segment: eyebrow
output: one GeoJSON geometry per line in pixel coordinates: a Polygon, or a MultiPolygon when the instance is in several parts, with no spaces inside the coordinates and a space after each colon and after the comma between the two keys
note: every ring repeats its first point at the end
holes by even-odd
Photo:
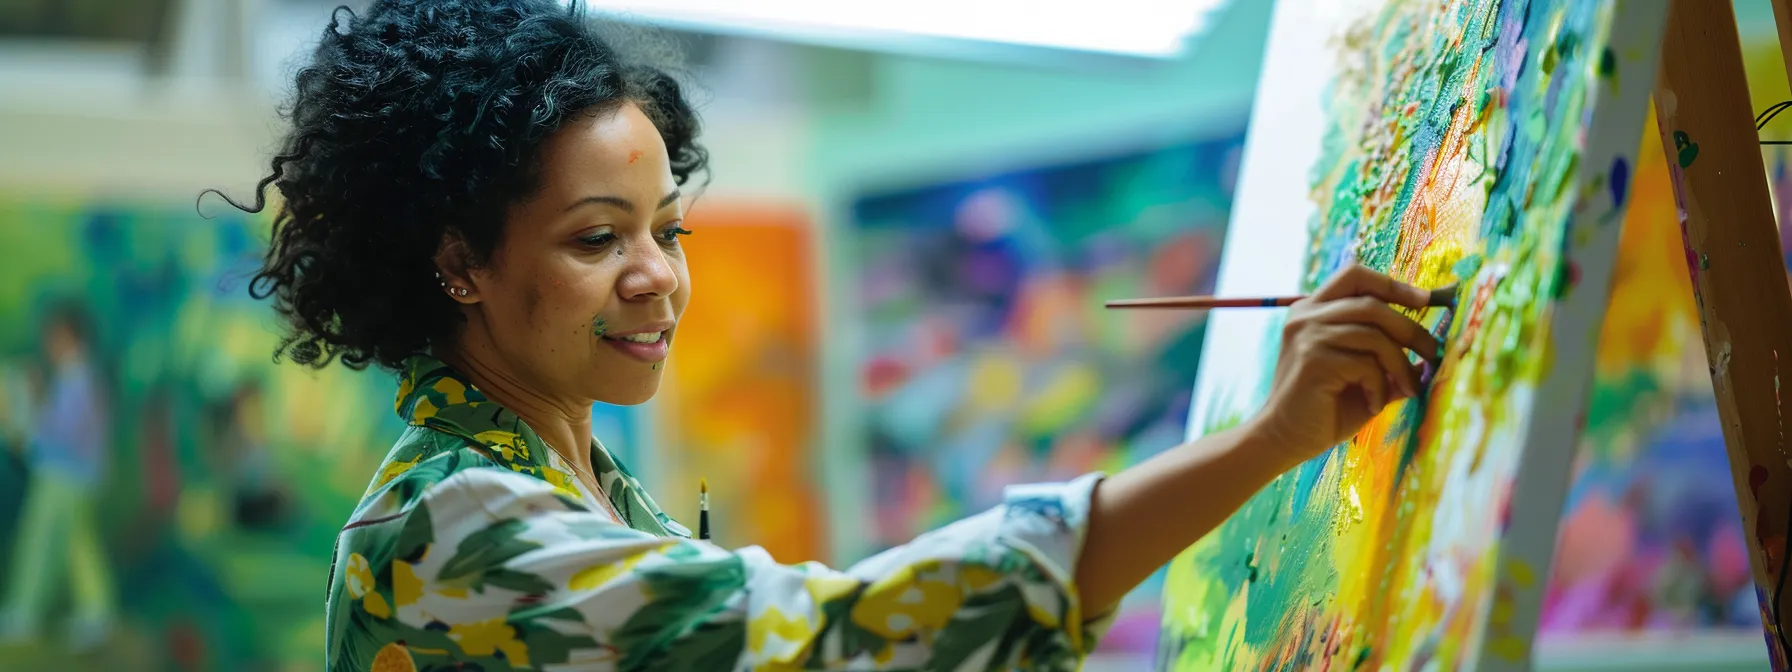
{"type": "MultiPolygon", "coordinates": [[[[596,204],[610,205],[630,214],[635,213],[635,207],[631,201],[620,197],[607,195],[598,195],[596,196],[587,196],[576,201],[567,207],[564,211],[570,211],[585,205],[596,204]]],[[[675,189],[663,197],[654,210],[662,209],[670,205],[681,197],[681,192],[675,189]]]]}

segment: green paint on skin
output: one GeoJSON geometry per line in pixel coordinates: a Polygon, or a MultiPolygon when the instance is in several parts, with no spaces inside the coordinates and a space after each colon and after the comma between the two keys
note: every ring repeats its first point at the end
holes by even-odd
{"type": "Polygon", "coordinates": [[[603,337],[607,332],[607,326],[605,321],[601,316],[594,318],[592,325],[592,333],[594,337],[603,337]]]}
{"type": "Polygon", "coordinates": [[[651,369],[657,371],[661,369],[663,362],[655,362],[651,365],[651,369]]]}
{"type": "Polygon", "coordinates": [[[1709,270],[1710,266],[1709,256],[1701,252],[1700,257],[1700,270],[1709,270]]]}

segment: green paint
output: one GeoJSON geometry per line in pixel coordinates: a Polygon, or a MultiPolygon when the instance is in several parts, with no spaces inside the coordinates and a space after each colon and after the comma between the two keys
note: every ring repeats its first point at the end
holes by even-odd
{"type": "Polygon", "coordinates": [[[1459,282],[1466,281],[1475,276],[1484,263],[1484,257],[1479,253],[1473,253],[1460,258],[1451,270],[1459,282]]]}
{"type": "Polygon", "coordinates": [[[601,316],[594,318],[592,325],[592,332],[594,337],[603,337],[607,332],[607,326],[605,321],[601,316]]]}
{"type": "Polygon", "coordinates": [[[1673,134],[1678,165],[1683,169],[1688,168],[1695,162],[1699,152],[1699,146],[1696,142],[1692,142],[1688,134],[1680,130],[1675,130],[1673,134]]]}
{"type": "Polygon", "coordinates": [[[1361,669],[1367,662],[1372,653],[1372,646],[1363,646],[1359,651],[1355,661],[1353,665],[1353,669],[1361,669]]]}
{"type": "Polygon", "coordinates": [[[1598,67],[1598,73],[1602,79],[1611,80],[1615,80],[1617,72],[1617,58],[1613,49],[1607,47],[1602,51],[1598,67]]]}
{"type": "Polygon", "coordinates": [[[1701,253],[1700,256],[1700,270],[1709,270],[1710,266],[1709,258],[1707,254],[1701,253]]]}

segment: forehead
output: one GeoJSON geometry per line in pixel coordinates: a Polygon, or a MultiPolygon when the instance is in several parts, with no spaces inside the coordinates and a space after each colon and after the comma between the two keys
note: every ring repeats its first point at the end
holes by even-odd
{"type": "Polygon", "coordinates": [[[646,192],[643,197],[655,199],[675,187],[665,147],[656,127],[634,103],[626,103],[614,110],[579,115],[571,119],[544,144],[542,156],[542,196],[556,196],[578,199],[600,190],[633,198],[635,189],[646,192]]]}

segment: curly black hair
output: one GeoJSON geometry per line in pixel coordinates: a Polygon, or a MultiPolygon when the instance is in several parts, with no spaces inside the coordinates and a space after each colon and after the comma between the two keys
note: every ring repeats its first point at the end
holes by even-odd
{"type": "Polygon", "coordinates": [[[271,244],[248,289],[258,300],[271,297],[288,330],[273,356],[320,368],[336,360],[358,370],[372,363],[396,371],[406,358],[452,336],[462,320],[455,304],[439,291],[433,258],[446,231],[464,239],[475,265],[483,263],[500,239],[507,208],[539,187],[539,152],[545,140],[570,120],[635,102],[655,125],[667,147],[677,184],[683,185],[707,165],[707,153],[697,142],[699,121],[679,82],[664,68],[624,57],[600,27],[577,9],[583,3],[551,0],[377,0],[361,16],[344,6],[334,11],[310,62],[299,70],[289,111],[292,127],[248,206],[224,197],[234,208],[261,213],[269,184],[283,197],[273,221],[271,244]]]}

